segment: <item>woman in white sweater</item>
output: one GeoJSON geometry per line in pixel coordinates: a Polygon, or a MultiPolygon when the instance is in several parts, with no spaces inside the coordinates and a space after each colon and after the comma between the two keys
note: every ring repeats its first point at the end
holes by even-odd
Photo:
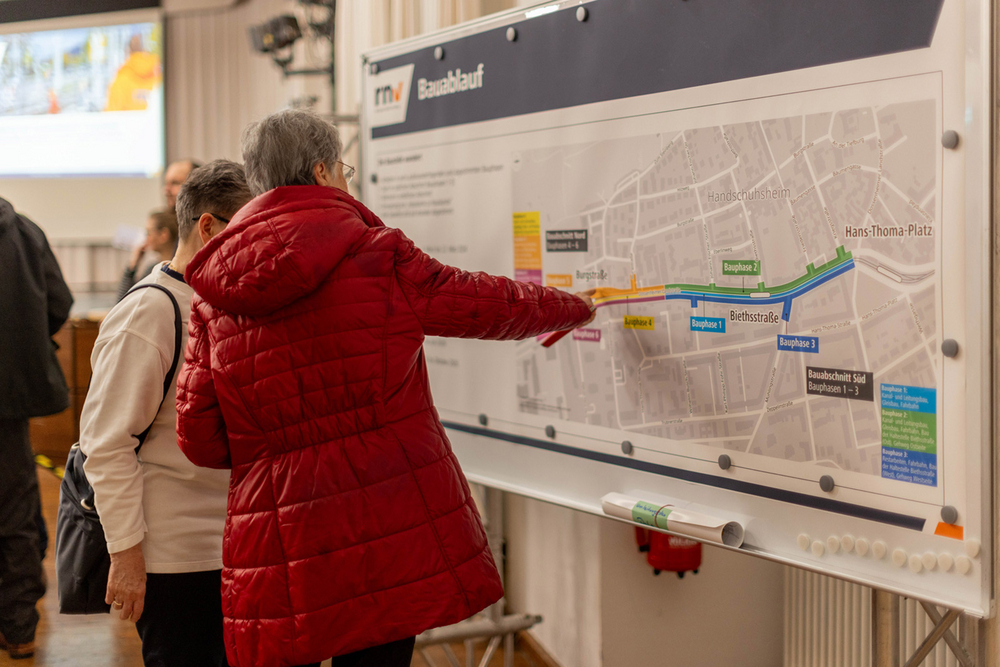
{"type": "MultiPolygon", "coordinates": [[[[95,492],[95,500],[112,561],[106,600],[125,619],[136,621],[146,667],[221,667],[227,664],[222,639],[221,587],[222,545],[229,472],[199,468],[190,463],[178,447],[176,433],[176,377],[166,397],[162,387],[175,355],[175,313],[169,297],[159,290],[145,288],[120,300],[104,320],[92,355],[93,377],[81,418],[80,447],[87,458],[84,468],[95,492]],[[136,436],[153,424],[138,454],[136,436]]],[[[173,259],[157,266],[140,284],[154,283],[170,291],[179,305],[182,318],[181,363],[193,290],[184,281],[183,273],[192,256],[251,198],[240,164],[219,160],[195,170],[184,185],[177,202],[180,244],[173,259]]]]}

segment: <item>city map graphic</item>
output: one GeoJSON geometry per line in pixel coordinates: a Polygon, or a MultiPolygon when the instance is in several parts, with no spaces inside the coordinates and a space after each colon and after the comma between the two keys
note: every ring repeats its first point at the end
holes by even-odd
{"type": "Polygon", "coordinates": [[[523,412],[797,462],[805,462],[928,486],[938,484],[938,438],[940,263],[938,102],[925,100],[880,107],[874,106],[525,151],[513,156],[515,276],[573,291],[595,287],[596,321],[547,349],[530,340],[518,344],[518,408],[523,412]]]}

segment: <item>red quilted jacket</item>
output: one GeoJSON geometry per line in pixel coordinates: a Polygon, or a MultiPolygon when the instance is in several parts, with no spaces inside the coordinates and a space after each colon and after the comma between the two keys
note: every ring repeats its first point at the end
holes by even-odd
{"type": "Polygon", "coordinates": [[[502,588],[470,490],[433,406],[422,347],[425,335],[514,340],[579,325],[591,315],[584,301],[560,291],[445,266],[417,249],[399,230],[385,227],[366,207],[339,190],[317,186],[291,186],[269,191],[255,199],[191,261],[185,276],[196,291],[185,363],[178,382],[178,432],[180,449],[197,465],[232,469],[224,543],[223,602],[227,656],[232,665],[242,667],[298,665],[408,637],[470,616],[502,597],[502,588]]]}

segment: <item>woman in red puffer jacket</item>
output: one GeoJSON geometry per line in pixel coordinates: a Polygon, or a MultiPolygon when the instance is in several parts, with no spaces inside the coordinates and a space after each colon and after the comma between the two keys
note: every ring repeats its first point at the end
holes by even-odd
{"type": "Polygon", "coordinates": [[[592,319],[589,298],[481,273],[469,273],[438,263],[348,195],[336,128],[306,111],[283,111],[247,128],[242,142],[248,181],[257,196],[190,263],[185,277],[195,290],[185,364],[178,380],[178,443],[196,465],[232,469],[224,542],[223,603],[227,657],[235,667],[288,667],[340,656],[333,664],[409,666],[415,634],[462,620],[500,599],[503,590],[476,507],[433,405],[421,346],[426,335],[494,339],[519,339],[578,326],[592,319]]]}

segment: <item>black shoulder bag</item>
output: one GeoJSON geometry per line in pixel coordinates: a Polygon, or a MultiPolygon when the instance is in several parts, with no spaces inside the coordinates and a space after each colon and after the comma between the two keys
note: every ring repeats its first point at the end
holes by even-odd
{"type": "MultiPolygon", "coordinates": [[[[84,614],[109,613],[111,608],[105,601],[110,567],[110,561],[105,534],[95,507],[93,489],[86,477],[83,464],[86,459],[77,442],[69,452],[61,484],[56,533],[56,566],[59,612],[63,614],[84,614]]],[[[131,289],[128,295],[144,288],[155,288],[167,294],[173,304],[175,329],[173,362],[163,384],[163,397],[161,407],[171,387],[180,360],[182,335],[182,319],[178,303],[170,290],[156,284],[144,284],[131,289]]],[[[135,450],[137,455],[152,427],[151,423],[137,438],[139,443],[135,450]]]]}

